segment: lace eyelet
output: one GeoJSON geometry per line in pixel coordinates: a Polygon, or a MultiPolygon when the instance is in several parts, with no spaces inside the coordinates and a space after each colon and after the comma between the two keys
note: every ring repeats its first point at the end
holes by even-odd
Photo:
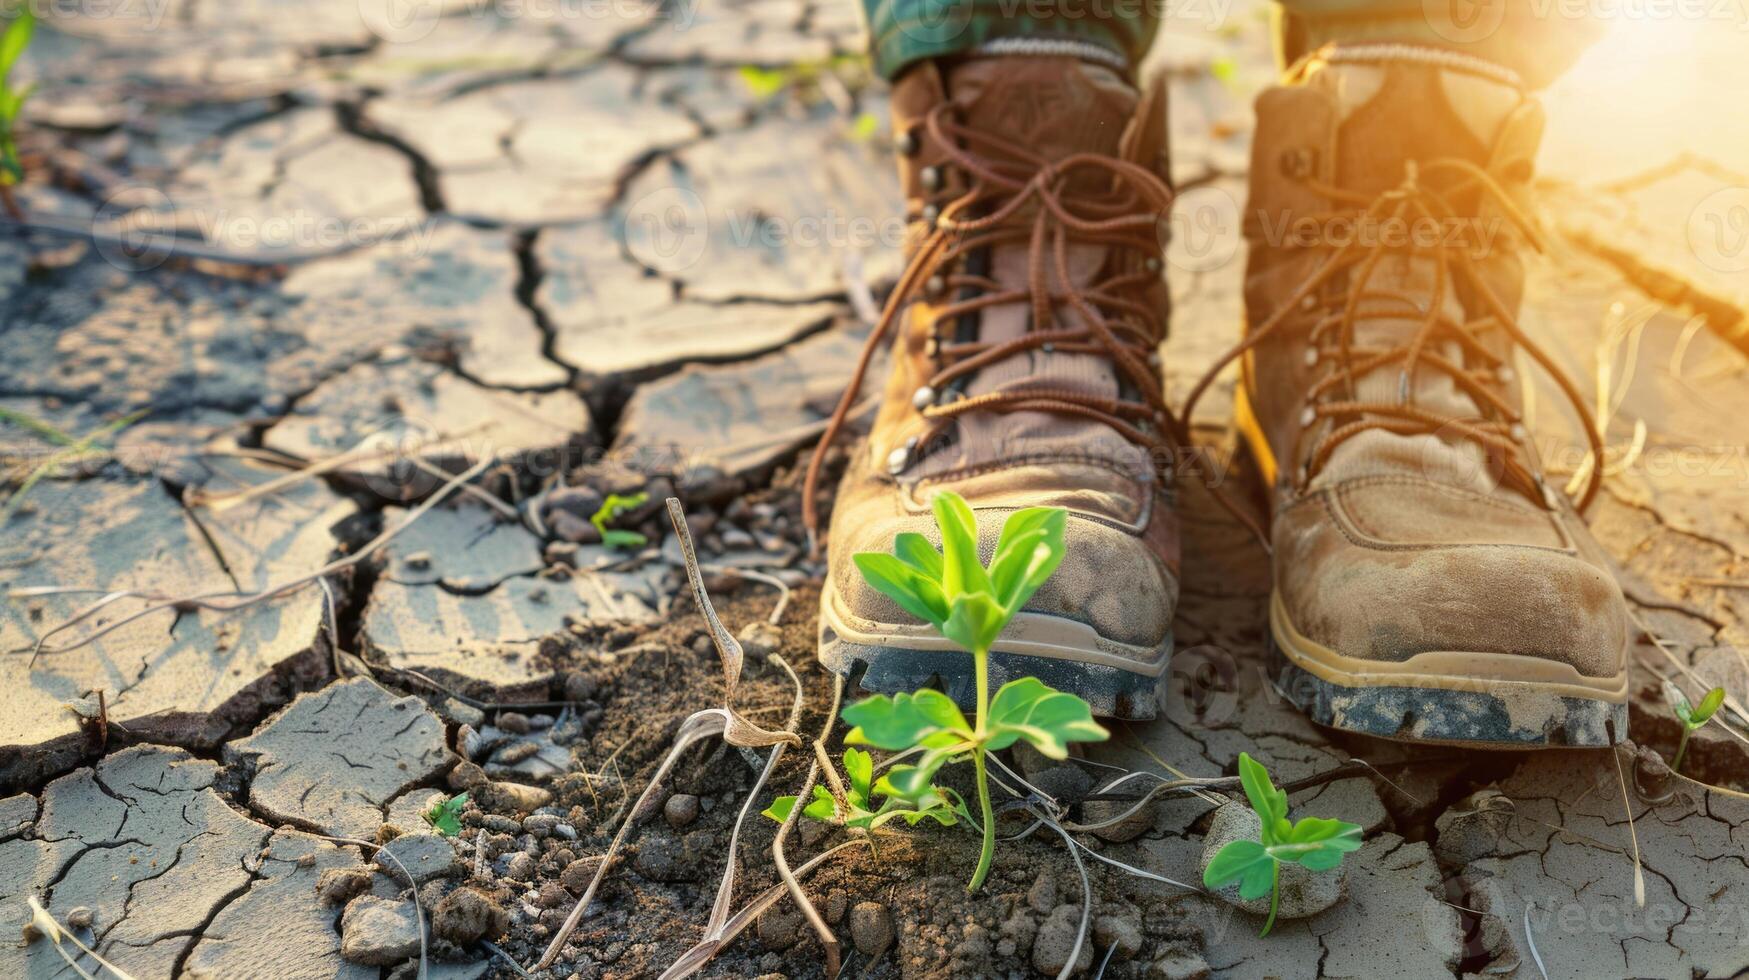
{"type": "Polygon", "coordinates": [[[936,396],[936,392],[932,387],[925,385],[915,390],[912,399],[912,404],[918,411],[922,411],[934,403],[936,396]]]}
{"type": "Polygon", "coordinates": [[[1300,422],[1303,427],[1309,427],[1314,424],[1317,419],[1317,414],[1316,409],[1312,406],[1308,405],[1302,411],[1300,415],[1300,422]]]}
{"type": "Polygon", "coordinates": [[[924,295],[931,300],[938,299],[946,292],[947,285],[944,277],[938,274],[927,277],[924,287],[924,295]]]}
{"type": "Polygon", "coordinates": [[[895,138],[895,147],[900,154],[907,157],[915,154],[920,147],[914,131],[909,129],[898,134],[895,138]]]}
{"type": "Polygon", "coordinates": [[[926,166],[920,170],[918,176],[920,185],[925,191],[934,192],[939,190],[943,183],[941,170],[934,166],[926,166]]]}

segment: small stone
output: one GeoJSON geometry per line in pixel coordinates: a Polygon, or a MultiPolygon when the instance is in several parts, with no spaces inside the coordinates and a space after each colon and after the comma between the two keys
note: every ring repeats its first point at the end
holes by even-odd
{"type": "Polygon", "coordinates": [[[848,894],[844,889],[835,887],[828,891],[825,904],[825,915],[828,922],[835,925],[843,921],[848,908],[848,894]]]}
{"type": "Polygon", "coordinates": [[[581,895],[587,888],[604,859],[599,854],[574,860],[565,866],[560,875],[560,883],[574,895],[581,895]]]}
{"type": "Polygon", "coordinates": [[[1028,775],[1029,781],[1037,788],[1064,805],[1074,804],[1091,793],[1094,787],[1094,779],[1079,767],[1071,764],[1059,764],[1028,775]]]}
{"type": "Polygon", "coordinates": [[[556,489],[547,494],[544,503],[551,521],[557,513],[564,513],[579,518],[586,522],[598,512],[604,502],[602,494],[593,488],[585,486],[572,486],[556,489]]]}
{"type": "Polygon", "coordinates": [[[1094,920],[1093,933],[1095,944],[1101,951],[1115,947],[1114,958],[1121,960],[1133,959],[1141,950],[1144,939],[1140,925],[1129,917],[1117,915],[1101,915],[1094,920]]]}
{"type": "Polygon", "coordinates": [[[716,655],[715,645],[709,636],[702,634],[692,640],[690,646],[694,653],[702,657],[716,655]]]}
{"type": "Polygon", "coordinates": [[[1047,870],[1041,872],[1027,893],[1027,902],[1032,909],[1040,913],[1047,913],[1057,906],[1058,900],[1058,892],[1055,877],[1047,870]]]}
{"type": "Polygon", "coordinates": [[[420,948],[420,930],[412,901],[386,899],[365,894],[353,900],[346,908],[341,920],[341,957],[348,962],[373,966],[390,966],[417,955],[420,948]]]}
{"type": "Polygon", "coordinates": [[[543,909],[550,909],[570,904],[571,900],[567,890],[557,883],[548,881],[540,887],[533,901],[536,906],[543,909]]]}
{"type": "MultiPolygon", "coordinates": [[[[1036,970],[1049,976],[1056,976],[1068,965],[1080,928],[1082,907],[1072,904],[1064,904],[1056,907],[1040,926],[1034,941],[1031,960],[1036,970]]],[[[1089,969],[1093,962],[1092,942],[1083,942],[1074,961],[1074,969],[1079,972],[1089,969]]]]}
{"type": "Polygon", "coordinates": [[[93,910],[83,905],[70,910],[67,914],[66,922],[69,927],[76,930],[83,930],[88,929],[92,926],[94,919],[93,910]]]}
{"type": "Polygon", "coordinates": [[[334,905],[342,905],[371,889],[372,875],[368,869],[357,867],[332,868],[322,872],[318,879],[316,888],[318,896],[327,903],[334,905]]]}
{"type": "MultiPolygon", "coordinates": [[[[1346,895],[1347,865],[1330,871],[1314,872],[1295,862],[1284,862],[1280,870],[1277,919],[1283,921],[1310,917],[1331,908],[1346,895]]],[[[1218,808],[1205,838],[1199,868],[1204,871],[1222,847],[1234,840],[1259,840],[1261,821],[1249,807],[1236,802],[1229,802],[1218,808]]],[[[1249,900],[1240,899],[1238,882],[1234,881],[1212,892],[1216,896],[1234,906],[1257,915],[1268,915],[1271,899],[1268,894],[1249,900]]]]}
{"type": "Polygon", "coordinates": [[[599,688],[595,679],[589,675],[578,672],[570,672],[565,676],[564,685],[565,696],[569,701],[580,702],[593,700],[598,692],[599,688]]]}
{"type": "Polygon", "coordinates": [[[530,855],[524,852],[518,852],[509,859],[506,869],[506,876],[517,881],[530,881],[534,877],[537,867],[535,859],[530,855]]]}
{"type": "Polygon", "coordinates": [[[418,833],[399,836],[380,849],[375,856],[375,862],[391,879],[401,883],[421,886],[430,881],[449,876],[457,871],[455,850],[446,838],[435,834],[418,833]],[[411,875],[412,881],[408,881],[406,875],[411,875]],[[406,870],[404,875],[401,869],[403,865],[406,870]]]}
{"type": "Polygon", "coordinates": [[[1148,977],[1152,980],[1208,980],[1212,975],[1211,969],[1198,950],[1185,943],[1169,943],[1163,952],[1149,967],[1148,977]]]}
{"type": "Polygon", "coordinates": [[[669,797],[664,807],[664,816],[669,825],[676,830],[683,829],[697,820],[700,810],[700,802],[698,797],[692,794],[676,793],[669,797]]]}
{"type": "Polygon", "coordinates": [[[781,631],[775,625],[763,620],[755,620],[744,627],[737,637],[747,657],[761,659],[777,651],[782,641],[781,631]]]}
{"type": "Polygon", "coordinates": [[[448,785],[453,789],[460,791],[467,791],[477,789],[485,785],[489,780],[483,769],[475,763],[460,759],[452,768],[447,778],[448,785]]]}
{"type": "Polygon", "coordinates": [[[438,715],[451,723],[468,725],[477,728],[485,723],[484,712],[474,706],[466,704],[454,698],[447,698],[436,707],[438,715]]]}
{"type": "Polygon", "coordinates": [[[433,936],[463,946],[467,946],[483,938],[494,939],[505,932],[509,927],[508,913],[484,893],[471,887],[461,887],[450,893],[435,907],[432,917],[433,936]]]}
{"type": "Polygon", "coordinates": [[[602,543],[601,530],[588,520],[566,512],[558,512],[548,518],[549,527],[558,537],[568,542],[581,545],[593,545],[602,543]]]}
{"type": "Polygon", "coordinates": [[[560,824],[561,820],[558,816],[550,814],[532,814],[521,820],[521,829],[538,839],[544,839],[552,835],[555,828],[560,824]]]}
{"type": "Polygon", "coordinates": [[[794,945],[801,937],[803,923],[800,915],[785,908],[777,908],[768,911],[759,917],[756,924],[756,932],[762,946],[768,950],[782,950],[794,945]]]}
{"type": "Polygon", "coordinates": [[[489,783],[481,792],[500,808],[514,810],[520,812],[530,812],[548,804],[552,801],[552,793],[545,789],[521,784],[498,781],[489,783]]]}
{"type": "Polygon", "coordinates": [[[531,729],[529,718],[525,715],[518,712],[509,711],[500,713],[497,717],[497,727],[511,733],[520,735],[527,734],[531,729]]]}
{"type": "Polygon", "coordinates": [[[867,901],[858,903],[850,909],[849,915],[851,936],[855,947],[861,952],[871,957],[885,950],[894,939],[894,924],[890,911],[881,903],[867,901]]]}

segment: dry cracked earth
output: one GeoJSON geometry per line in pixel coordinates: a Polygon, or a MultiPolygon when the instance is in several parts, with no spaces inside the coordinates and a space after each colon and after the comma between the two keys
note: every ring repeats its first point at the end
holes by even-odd
{"type": "MultiPolygon", "coordinates": [[[[0,977],[77,976],[46,939],[28,940],[27,895],[133,977],[413,977],[424,931],[431,977],[511,976],[538,957],[622,820],[643,820],[628,855],[554,976],[652,977],[697,939],[752,768],[731,750],[685,756],[658,819],[626,811],[683,715],[711,704],[719,674],[655,502],[679,493],[737,629],[772,611],[772,577],[797,590],[772,647],[803,673],[817,727],[825,682],[809,655],[816,566],[803,553],[795,466],[843,388],[875,300],[899,269],[884,93],[860,65],[857,11],[843,0],[415,6],[410,17],[352,2],[222,5],[169,0],[59,18],[40,32],[25,68],[41,85],[26,115],[28,234],[0,225],[0,448],[10,491],[0,518],[0,977]],[[650,493],[620,524],[649,535],[647,549],[609,550],[589,521],[607,493],[650,493]],[[472,794],[456,838],[433,835],[419,814],[460,789],[472,794]]],[[[1749,282],[1723,236],[1749,192],[1729,104],[1634,108],[1635,75],[1589,66],[1552,91],[1546,217],[1559,245],[1535,265],[1528,298],[1532,330],[1608,409],[1616,465],[1590,517],[1643,621],[1623,793],[1609,752],[1496,755],[1337,738],[1296,715],[1263,673],[1265,560],[1197,486],[1184,487],[1189,564],[1171,704],[1159,722],[1128,724],[1086,762],[1028,770],[1085,819],[1103,766],[1229,774],[1240,750],[1266,757],[1301,809],[1368,829],[1333,905],[1256,938],[1256,921],[1216,899],[1093,864],[1096,925],[1078,968],[1115,977],[1730,977],[1749,971],[1749,754],[1717,725],[1695,737],[1688,780],[1659,771],[1677,736],[1659,688],[1666,677],[1720,684],[1749,701],[1749,461],[1744,352],[1722,339],[1744,321],[1749,282]]],[[[820,878],[818,901],[845,939],[849,968],[875,976],[1054,975],[1068,960],[1080,885],[1056,840],[1031,839],[1000,861],[987,898],[963,899],[959,845],[904,840],[820,878]]],[[[1236,235],[1251,123],[1246,94],[1271,74],[1262,7],[1245,4],[1168,24],[1153,68],[1171,73],[1177,210],[1168,384],[1176,398],[1233,336],[1243,255],[1236,235]]],[[[1090,854],[1193,881],[1213,803],[1192,796],[1080,839],[1090,854]]],[[[781,903],[706,971],[715,976],[820,976],[820,946],[781,903]]],[[[1633,71],[1742,81],[1737,56],[1716,36],[1680,64],[1647,59],[1633,71]]],[[[1537,423],[1557,469],[1577,466],[1577,439],[1545,386],[1537,423]]],[[[756,663],[747,702],[774,719],[788,708],[788,681],[756,663]]],[[[764,826],[748,828],[744,893],[771,884],[764,826]]],[[[1212,398],[1198,428],[1218,443],[1225,407],[1212,398]]]]}

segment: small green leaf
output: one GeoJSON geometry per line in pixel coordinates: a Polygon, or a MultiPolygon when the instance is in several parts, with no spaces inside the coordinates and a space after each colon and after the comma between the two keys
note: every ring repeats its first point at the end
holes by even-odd
{"type": "Polygon", "coordinates": [[[1344,855],[1357,849],[1362,845],[1362,828],[1354,824],[1328,818],[1306,817],[1294,824],[1284,843],[1270,849],[1278,859],[1296,862],[1314,871],[1332,870],[1340,864],[1344,855]]]}
{"type": "Polygon", "coordinates": [[[944,565],[941,553],[934,548],[923,535],[912,532],[903,532],[895,537],[894,553],[900,560],[914,568],[939,584],[943,575],[944,565]]]}
{"type": "Polygon", "coordinates": [[[1067,758],[1067,744],[1071,742],[1102,741],[1109,738],[1109,732],[1094,720],[1090,706],[1079,697],[1049,688],[1036,678],[1026,677],[1007,683],[997,692],[990,705],[985,748],[991,752],[1006,748],[1021,740],[1027,741],[1042,754],[1054,759],[1067,758]]]}
{"type": "Polygon", "coordinates": [[[1693,711],[1689,724],[1694,727],[1698,727],[1707,723],[1723,704],[1726,694],[1725,688],[1719,687],[1714,687],[1704,696],[1699,705],[1693,711]]]}
{"type": "Polygon", "coordinates": [[[1249,840],[1234,840],[1223,846],[1210,862],[1204,873],[1204,885],[1210,888],[1219,888],[1235,880],[1240,881],[1240,894],[1243,899],[1249,900],[1261,897],[1269,892],[1274,884],[1277,861],[1261,843],[1249,840]]]}
{"type": "Polygon", "coordinates": [[[925,689],[912,694],[901,693],[895,697],[876,695],[845,708],[842,715],[844,721],[854,726],[844,741],[850,745],[869,745],[890,750],[901,750],[913,747],[932,735],[950,732],[957,736],[970,737],[972,730],[955,704],[941,692],[925,689]]]}
{"type": "Polygon", "coordinates": [[[1259,817],[1262,825],[1262,843],[1267,846],[1280,843],[1282,837],[1292,828],[1287,822],[1288,807],[1286,794],[1274,786],[1265,767],[1250,757],[1248,753],[1241,752],[1238,765],[1242,785],[1253,809],[1259,817]]]}
{"type": "Polygon", "coordinates": [[[999,637],[1011,616],[989,593],[975,592],[960,595],[953,600],[950,613],[939,629],[943,636],[968,650],[987,652],[999,637]]]}
{"type": "Polygon", "coordinates": [[[641,548],[648,543],[648,538],[640,532],[612,528],[602,530],[603,544],[610,548],[621,549],[641,548]]]}
{"type": "Polygon", "coordinates": [[[998,601],[1012,614],[1018,612],[1059,566],[1065,554],[1064,537],[1068,511],[1058,507],[1024,508],[1011,515],[1004,525],[989,572],[993,590],[998,601]]]}
{"type": "Polygon", "coordinates": [[[19,14],[0,35],[0,81],[8,78],[13,67],[30,43],[35,27],[35,18],[29,10],[21,10],[19,14]]]}
{"type": "Polygon", "coordinates": [[[469,797],[465,792],[449,799],[438,801],[422,813],[422,818],[442,836],[456,836],[461,832],[460,815],[469,797]]]}
{"type": "Polygon", "coordinates": [[[949,616],[950,611],[939,584],[911,565],[893,555],[878,553],[860,553],[852,556],[853,562],[871,587],[892,599],[908,613],[940,629],[949,616]]]}
{"type": "Polygon", "coordinates": [[[943,565],[942,588],[949,601],[968,593],[990,593],[990,586],[986,570],[979,559],[977,519],[968,503],[956,493],[943,491],[934,495],[932,505],[943,539],[943,565]]]}
{"type": "Polygon", "coordinates": [[[775,798],[771,806],[762,811],[762,815],[780,823],[786,821],[794,807],[797,797],[792,796],[782,796],[775,798]]]}
{"type": "Polygon", "coordinates": [[[850,783],[849,795],[853,804],[867,808],[871,791],[873,766],[871,753],[853,748],[847,748],[843,756],[844,768],[850,783]]]}
{"type": "Polygon", "coordinates": [[[915,765],[900,765],[892,767],[875,785],[874,791],[879,794],[898,798],[920,809],[941,799],[932,782],[938,770],[955,756],[969,748],[969,743],[957,740],[950,744],[931,748],[922,754],[915,765]]]}

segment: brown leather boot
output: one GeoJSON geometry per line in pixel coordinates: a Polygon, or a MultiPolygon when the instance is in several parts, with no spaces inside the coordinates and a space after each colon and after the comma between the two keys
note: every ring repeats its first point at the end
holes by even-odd
{"type": "Polygon", "coordinates": [[[1251,248],[1246,288],[1249,323],[1238,402],[1240,429],[1272,486],[1273,591],[1271,620],[1282,689],[1320,724],[1404,740],[1524,746],[1610,744],[1626,734],[1628,612],[1606,560],[1578,517],[1598,488],[1594,471],[1577,506],[1546,483],[1523,423],[1516,365],[1539,366],[1555,377],[1593,433],[1582,397],[1515,324],[1522,284],[1521,249],[1537,241],[1525,203],[1542,126],[1541,109],[1504,70],[1433,49],[1370,46],[1325,49],[1260,97],[1246,229],[1251,248]]]}
{"type": "MultiPolygon", "coordinates": [[[[899,532],[919,532],[940,544],[928,501],[936,492],[954,490],[973,505],[987,561],[1005,518],[1019,507],[1053,505],[1068,508],[1067,558],[995,645],[990,662],[993,684],[1028,675],[1086,699],[1100,715],[1153,718],[1171,646],[1171,625],[1178,592],[1178,530],[1168,485],[1176,424],[1166,410],[1157,354],[1167,308],[1159,227],[1166,210],[1164,88],[1143,97],[1110,68],[1066,57],[977,57],[953,65],[922,63],[896,82],[892,101],[907,205],[909,262],[869,346],[896,328],[891,376],[870,438],[855,450],[835,502],[820,622],[820,660],[874,691],[911,690],[936,681],[968,707],[975,697],[970,658],[865,583],[850,560],[859,551],[890,551],[899,532]]],[[[860,370],[821,448],[838,428],[861,383],[860,370]]]]}

